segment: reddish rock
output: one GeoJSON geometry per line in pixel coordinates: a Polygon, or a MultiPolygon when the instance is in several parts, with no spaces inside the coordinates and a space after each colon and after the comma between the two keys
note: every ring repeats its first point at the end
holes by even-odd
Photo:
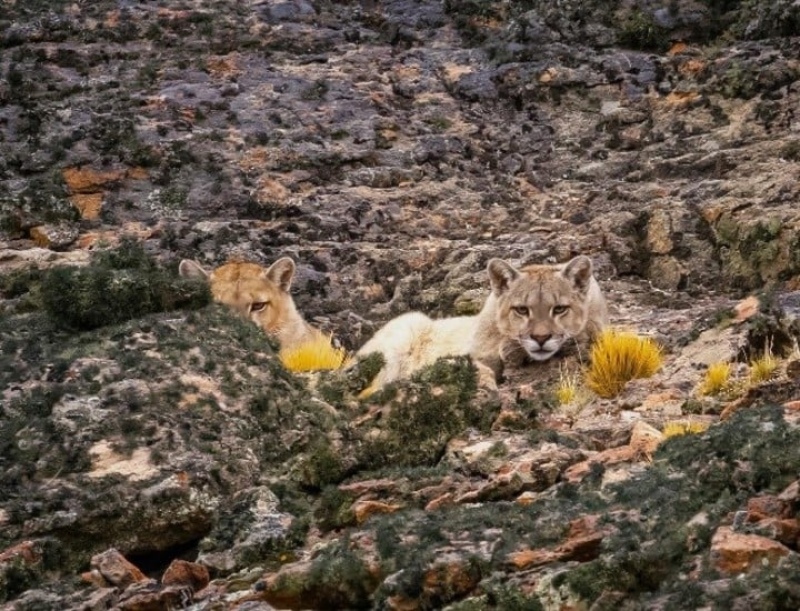
{"type": "Polygon", "coordinates": [[[146,581],[149,579],[138,568],[127,560],[118,550],[112,548],[102,553],[93,556],[90,563],[91,568],[96,571],[110,584],[119,587],[124,588],[132,584],[146,581]]]}
{"type": "Polygon", "coordinates": [[[363,600],[363,591],[371,591],[376,588],[384,578],[380,566],[376,563],[360,558],[363,562],[364,574],[364,581],[358,584],[358,591],[353,591],[353,583],[334,577],[320,577],[322,565],[319,560],[304,560],[282,566],[277,572],[264,575],[262,586],[241,600],[254,601],[264,601],[280,609],[315,609],[324,607],[331,608],[331,601],[339,601],[341,608],[352,608],[344,601],[363,600]]]}
{"type": "Polygon", "coordinates": [[[425,506],[425,511],[434,511],[444,507],[450,506],[456,504],[455,496],[453,492],[448,492],[438,497],[431,500],[425,506]]]}
{"type": "Polygon", "coordinates": [[[106,191],[126,177],[127,172],[123,170],[101,171],[83,167],[73,167],[64,169],[62,174],[65,182],[70,191],[70,200],[80,213],[83,219],[94,220],[99,217],[106,191]]]}
{"type": "Polygon", "coordinates": [[[23,563],[29,565],[37,563],[42,559],[41,552],[35,541],[26,540],[4,550],[0,554],[0,565],[18,560],[22,560],[23,563]]]}
{"type": "Polygon", "coordinates": [[[99,218],[104,199],[104,193],[78,193],[70,196],[69,199],[78,211],[82,219],[95,220],[99,218]]]}
{"type": "Polygon", "coordinates": [[[749,499],[747,503],[747,522],[757,522],[767,518],[789,518],[792,513],[791,508],[788,502],[776,496],[762,496],[749,499]]]}
{"type": "Polygon", "coordinates": [[[440,608],[444,603],[461,598],[474,590],[480,581],[481,577],[480,570],[471,562],[461,557],[451,556],[439,560],[425,572],[422,582],[422,590],[414,599],[405,594],[397,594],[387,599],[387,607],[393,611],[410,611],[420,609],[440,608]]]}
{"type": "Polygon", "coordinates": [[[630,445],[609,449],[598,453],[587,460],[573,465],[566,470],[564,476],[566,480],[575,483],[580,481],[591,471],[593,464],[602,464],[607,466],[625,462],[634,462],[639,456],[638,452],[630,445]]]}
{"type": "Polygon", "coordinates": [[[353,506],[353,510],[357,524],[361,524],[373,515],[382,514],[393,513],[402,508],[402,505],[385,503],[377,501],[357,501],[353,506]]]}
{"type": "Polygon", "coordinates": [[[438,562],[426,572],[423,582],[424,595],[430,600],[452,600],[461,597],[474,589],[480,581],[480,572],[471,561],[461,558],[447,559],[438,562]]]}
{"type": "Polygon", "coordinates": [[[521,550],[508,555],[508,563],[517,570],[523,570],[557,561],[566,561],[570,560],[584,562],[594,559],[599,555],[600,545],[607,532],[598,528],[598,516],[591,515],[581,517],[571,522],[564,542],[552,550],[541,549],[531,550],[521,550]]]}
{"type": "Polygon", "coordinates": [[[609,466],[621,463],[649,460],[664,437],[663,433],[642,421],[638,421],[633,427],[628,445],[606,449],[596,454],[589,459],[571,466],[565,471],[564,475],[567,480],[574,483],[582,480],[591,470],[593,464],[601,464],[609,466]]]}
{"type": "Polygon", "coordinates": [[[184,608],[192,601],[191,591],[186,587],[177,585],[163,586],[150,582],[135,585],[127,589],[121,597],[115,609],[122,611],[160,611],[184,608]]]}
{"type": "Polygon", "coordinates": [[[713,537],[711,544],[711,557],[716,568],[723,573],[732,574],[738,574],[746,572],[753,566],[776,565],[781,558],[791,553],[787,547],[771,539],[762,536],[736,533],[730,527],[719,527],[713,537]]]}
{"type": "Polygon", "coordinates": [[[367,495],[383,495],[396,492],[398,488],[398,481],[386,478],[380,479],[362,480],[351,483],[339,485],[339,489],[343,491],[351,493],[359,498],[367,495]]]}
{"type": "Polygon", "coordinates": [[[98,570],[94,569],[95,570],[88,571],[81,573],[80,578],[83,582],[98,588],[108,589],[111,584],[108,582],[98,570]]]}
{"type": "Polygon", "coordinates": [[[638,454],[644,458],[649,458],[656,450],[658,446],[665,438],[662,432],[642,421],[637,421],[632,428],[629,446],[638,454]]]}
{"type": "Polygon", "coordinates": [[[164,573],[161,580],[163,585],[181,585],[190,587],[194,592],[203,589],[209,584],[210,578],[208,570],[205,566],[184,560],[176,559],[169,566],[164,573]]]}
{"type": "Polygon", "coordinates": [[[124,178],[126,173],[124,170],[102,171],[97,171],[91,168],[85,167],[71,167],[63,169],[63,177],[66,184],[72,193],[89,193],[101,191],[105,188],[117,183],[124,178]]]}
{"type": "Polygon", "coordinates": [[[589,515],[573,520],[570,524],[567,536],[567,541],[558,548],[564,560],[575,560],[583,562],[596,558],[599,553],[600,544],[607,533],[598,527],[599,515],[589,515]]]}
{"type": "Polygon", "coordinates": [[[508,559],[509,564],[516,570],[525,570],[534,567],[539,566],[553,562],[559,561],[561,558],[558,552],[554,550],[546,550],[538,549],[534,550],[526,549],[509,554],[508,559]]]}
{"type": "Polygon", "coordinates": [[[758,298],[754,296],[750,296],[739,302],[734,308],[735,314],[734,322],[742,322],[750,318],[759,312],[760,308],[760,303],[758,298]]]}
{"type": "Polygon", "coordinates": [[[796,480],[782,491],[778,496],[780,500],[795,504],[800,500],[800,480],[796,480]]]}
{"type": "Polygon", "coordinates": [[[797,549],[800,536],[800,522],[796,519],[781,519],[768,517],[761,520],[753,527],[755,533],[780,542],[793,549],[797,549]]]}
{"type": "Polygon", "coordinates": [[[66,223],[51,225],[51,224],[35,226],[31,228],[29,234],[31,238],[37,246],[44,248],[57,249],[63,249],[74,243],[77,239],[79,234],[77,228],[70,224],[66,223]]]}

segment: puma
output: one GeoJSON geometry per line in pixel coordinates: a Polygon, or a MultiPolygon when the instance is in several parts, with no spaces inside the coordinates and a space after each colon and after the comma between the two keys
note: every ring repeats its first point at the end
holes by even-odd
{"type": "Polygon", "coordinates": [[[492,382],[504,365],[514,366],[526,361],[544,361],[551,358],[570,340],[589,340],[608,324],[606,301],[594,276],[591,260],[585,256],[577,256],[563,265],[531,265],[518,269],[502,259],[491,259],[487,267],[491,291],[480,313],[474,316],[432,319],[420,312],[407,313],[390,321],[359,349],[356,356],[361,357],[377,352],[383,356],[386,364],[373,381],[369,390],[374,391],[395,380],[405,378],[442,357],[464,355],[472,356],[478,366],[482,381],[488,377],[492,382]]]}
{"type": "Polygon", "coordinates": [[[311,326],[298,311],[289,291],[296,269],[294,261],[288,257],[282,257],[267,268],[255,263],[239,261],[229,262],[209,272],[193,260],[183,259],[179,266],[180,276],[206,279],[209,283],[214,300],[232,308],[251,320],[279,341],[282,349],[291,348],[317,340],[323,336],[322,332],[311,326]]]}

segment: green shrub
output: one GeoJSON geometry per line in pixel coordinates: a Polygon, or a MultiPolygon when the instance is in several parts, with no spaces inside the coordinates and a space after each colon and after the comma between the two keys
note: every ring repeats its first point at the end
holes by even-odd
{"type": "Polygon", "coordinates": [[[49,270],[42,285],[42,301],[45,310],[55,323],[62,327],[81,330],[87,330],[140,317],[147,314],[183,308],[196,309],[207,305],[211,299],[209,288],[205,283],[169,274],[145,253],[141,245],[125,239],[117,250],[98,252],[87,267],[59,267],[49,270]]]}

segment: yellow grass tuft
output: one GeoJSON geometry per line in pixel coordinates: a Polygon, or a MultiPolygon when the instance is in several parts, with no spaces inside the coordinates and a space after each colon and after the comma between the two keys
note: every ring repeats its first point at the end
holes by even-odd
{"type": "Polygon", "coordinates": [[[333,346],[330,337],[320,334],[316,339],[288,349],[281,349],[279,356],[282,363],[289,370],[295,372],[301,372],[338,369],[344,364],[346,357],[346,351],[333,346]]]}
{"type": "Polygon", "coordinates": [[[579,395],[579,383],[577,375],[565,372],[562,367],[559,382],[555,390],[555,395],[560,405],[568,405],[576,401],[579,395]]]}
{"type": "Polygon", "coordinates": [[[704,432],[708,429],[708,424],[699,422],[685,421],[675,421],[666,423],[662,431],[666,439],[667,438],[690,434],[696,434],[704,432]]]}
{"type": "Polygon", "coordinates": [[[579,371],[570,371],[562,365],[560,369],[560,379],[554,390],[554,396],[558,402],[561,413],[571,421],[574,421],[592,399],[591,394],[581,380],[579,371]]]}
{"type": "Polygon", "coordinates": [[[609,329],[601,333],[593,345],[590,354],[591,363],[586,374],[586,385],[600,397],[611,398],[620,393],[628,381],[637,378],[645,378],[654,375],[662,365],[663,358],[660,347],[651,339],[639,336],[631,332],[609,329]]]}
{"type": "Polygon", "coordinates": [[[732,369],[730,363],[726,362],[717,362],[709,366],[702,381],[698,390],[701,395],[717,395],[728,389],[731,383],[731,375],[732,369]]]}
{"type": "Polygon", "coordinates": [[[773,355],[769,346],[765,348],[763,355],[750,361],[749,366],[749,381],[751,385],[756,385],[768,381],[774,374],[778,368],[779,362],[777,358],[773,355]]]}

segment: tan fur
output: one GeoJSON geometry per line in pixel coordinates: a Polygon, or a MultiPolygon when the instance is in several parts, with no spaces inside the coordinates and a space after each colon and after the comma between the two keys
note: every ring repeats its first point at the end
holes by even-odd
{"type": "Polygon", "coordinates": [[[405,377],[445,356],[471,355],[478,365],[482,380],[486,379],[487,367],[497,373],[504,364],[512,366],[528,361],[543,361],[552,357],[568,340],[588,340],[608,323],[606,304],[598,284],[593,276],[591,260],[584,256],[580,256],[563,265],[533,265],[518,269],[501,259],[492,259],[487,266],[492,290],[479,315],[434,320],[419,312],[405,314],[388,322],[358,351],[357,357],[380,352],[387,363],[370,386],[373,391],[392,381],[405,377]]]}
{"type": "Polygon", "coordinates": [[[296,267],[291,258],[283,257],[267,268],[255,263],[238,261],[229,262],[207,273],[196,261],[182,260],[178,269],[181,276],[207,278],[214,300],[230,307],[251,320],[279,341],[282,348],[292,347],[315,339],[322,333],[306,322],[297,310],[289,291],[296,267]]]}

